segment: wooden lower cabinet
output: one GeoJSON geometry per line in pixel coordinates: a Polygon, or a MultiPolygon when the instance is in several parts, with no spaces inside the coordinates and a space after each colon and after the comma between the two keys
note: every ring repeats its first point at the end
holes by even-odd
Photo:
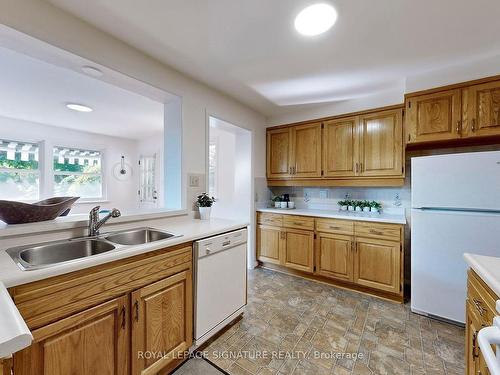
{"type": "Polygon", "coordinates": [[[192,258],[192,242],[170,247],[55,277],[11,288],[9,292],[34,336],[34,342],[30,347],[13,355],[13,375],[88,375],[167,374],[181,362],[192,343],[193,329],[192,258]]]}
{"type": "Polygon", "coordinates": [[[353,281],[353,247],[354,243],[352,237],[338,234],[318,233],[316,243],[316,252],[317,256],[316,261],[317,266],[316,269],[317,274],[328,277],[336,278],[349,281],[353,281]]]}
{"type": "Polygon", "coordinates": [[[259,260],[269,262],[269,263],[280,264],[282,263],[282,257],[281,253],[282,243],[282,233],[281,228],[263,225],[259,225],[257,229],[257,256],[259,260]]]}
{"type": "MultiPolygon", "coordinates": [[[[303,276],[349,287],[402,302],[404,298],[403,278],[404,272],[403,240],[404,232],[402,225],[323,218],[315,218],[296,215],[281,215],[272,213],[273,225],[258,224],[257,229],[257,259],[267,267],[303,276]]],[[[257,222],[263,223],[269,220],[264,213],[258,213],[257,222]]]]}
{"type": "Polygon", "coordinates": [[[386,241],[378,239],[358,238],[356,240],[354,271],[354,282],[359,285],[393,293],[399,293],[401,290],[401,262],[400,258],[401,246],[399,242],[386,241]]]}
{"type": "Polygon", "coordinates": [[[291,229],[286,228],[284,232],[285,241],[284,260],[284,265],[290,268],[312,273],[314,269],[314,232],[305,230],[291,229]]]}
{"type": "Polygon", "coordinates": [[[128,373],[129,321],[129,308],[128,297],[124,296],[107,302],[38,329],[32,332],[34,339],[32,346],[14,355],[14,375],[22,375],[120,375],[128,373]]]}
{"type": "Polygon", "coordinates": [[[132,293],[132,374],[143,375],[162,373],[167,373],[175,367],[177,363],[176,359],[182,358],[192,343],[192,276],[191,271],[185,271],[145,287],[132,293]]]}

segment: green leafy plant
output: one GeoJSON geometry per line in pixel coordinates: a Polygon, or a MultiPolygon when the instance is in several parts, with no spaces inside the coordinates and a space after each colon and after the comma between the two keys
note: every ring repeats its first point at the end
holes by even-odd
{"type": "Polygon", "coordinates": [[[276,196],[272,198],[272,201],[275,202],[281,202],[281,198],[280,196],[276,196]]]}
{"type": "Polygon", "coordinates": [[[197,196],[197,200],[196,205],[199,207],[210,207],[214,204],[216,200],[214,197],[211,197],[205,192],[197,196]]]}
{"type": "Polygon", "coordinates": [[[370,204],[370,208],[371,206],[372,211],[380,211],[382,207],[381,203],[375,201],[371,201],[370,204]]]}
{"type": "Polygon", "coordinates": [[[338,205],[341,206],[348,206],[350,202],[349,200],[340,200],[339,202],[338,200],[338,205]]]}
{"type": "Polygon", "coordinates": [[[371,207],[370,202],[367,200],[363,200],[361,203],[361,207],[365,208],[366,207],[371,207]]]}

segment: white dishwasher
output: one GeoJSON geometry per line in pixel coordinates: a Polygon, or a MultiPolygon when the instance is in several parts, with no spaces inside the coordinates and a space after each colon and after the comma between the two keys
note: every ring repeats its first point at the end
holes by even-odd
{"type": "Polygon", "coordinates": [[[223,328],[241,313],[247,301],[247,229],[242,229],[194,242],[195,270],[195,325],[194,330],[196,348],[223,328]]]}

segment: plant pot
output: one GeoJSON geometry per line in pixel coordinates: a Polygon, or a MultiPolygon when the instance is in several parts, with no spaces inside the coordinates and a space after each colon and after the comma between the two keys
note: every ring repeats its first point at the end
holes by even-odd
{"type": "Polygon", "coordinates": [[[280,202],[280,208],[287,208],[287,202],[280,202]]]}
{"type": "Polygon", "coordinates": [[[355,206],[355,211],[360,212],[362,212],[362,208],[357,206],[356,208],[355,206]]]}
{"type": "Polygon", "coordinates": [[[291,201],[289,201],[287,205],[289,209],[290,207],[291,209],[295,208],[295,203],[291,201]]]}
{"type": "Polygon", "coordinates": [[[370,212],[370,209],[372,208],[368,207],[363,207],[363,212],[370,212]]]}
{"type": "Polygon", "coordinates": [[[348,206],[348,210],[351,211],[355,211],[355,207],[353,206],[348,206]]]}
{"type": "Polygon", "coordinates": [[[348,210],[348,206],[344,206],[346,205],[342,206],[338,206],[340,207],[340,211],[347,211],[348,210]]]}
{"type": "Polygon", "coordinates": [[[280,208],[281,206],[281,202],[274,202],[274,207],[276,208],[280,208]]]}
{"type": "Polygon", "coordinates": [[[209,220],[210,218],[211,211],[211,207],[199,207],[200,217],[201,220],[209,220]]]}

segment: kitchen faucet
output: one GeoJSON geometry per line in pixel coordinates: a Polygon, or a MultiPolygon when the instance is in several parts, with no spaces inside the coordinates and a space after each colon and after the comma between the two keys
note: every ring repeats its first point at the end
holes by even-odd
{"type": "Polygon", "coordinates": [[[115,218],[121,216],[121,212],[117,209],[113,208],[106,216],[99,220],[100,206],[96,206],[90,211],[89,216],[88,236],[92,237],[99,235],[99,231],[100,227],[106,223],[111,217],[115,218]]]}

